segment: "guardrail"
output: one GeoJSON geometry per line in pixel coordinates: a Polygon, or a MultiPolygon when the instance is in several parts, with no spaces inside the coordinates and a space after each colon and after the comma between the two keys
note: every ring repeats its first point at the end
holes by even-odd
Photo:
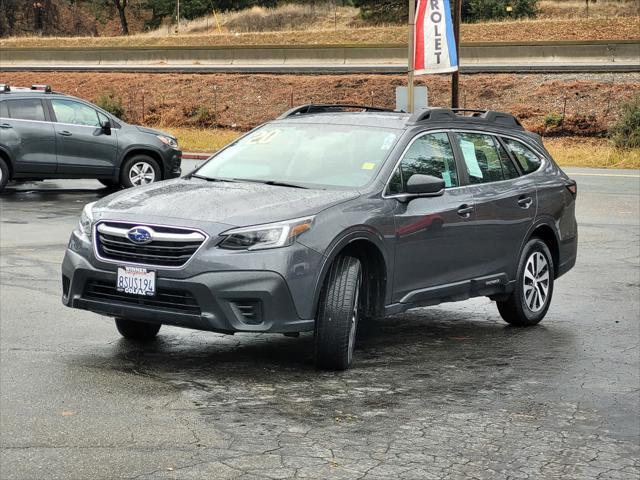
{"type": "MultiPolygon", "coordinates": [[[[0,70],[59,69],[174,71],[285,71],[289,70],[330,71],[355,71],[371,69],[386,72],[406,71],[407,47],[402,45],[325,45],[321,46],[151,47],[63,47],[59,48],[7,47],[0,48],[0,70]]],[[[461,66],[470,71],[475,69],[513,71],[553,68],[561,70],[615,70],[640,71],[640,41],[589,41],[581,42],[463,43],[461,47],[461,66]]]]}

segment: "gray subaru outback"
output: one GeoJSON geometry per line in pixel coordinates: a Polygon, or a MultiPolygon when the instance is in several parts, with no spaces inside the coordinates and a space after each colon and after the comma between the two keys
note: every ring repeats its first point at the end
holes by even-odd
{"type": "Polygon", "coordinates": [[[111,316],[123,337],[140,341],[151,340],[164,324],[222,333],[263,332],[297,336],[300,332],[314,331],[314,359],[319,368],[346,369],[352,362],[358,324],[373,317],[400,313],[408,309],[481,296],[493,298],[504,321],[516,326],[533,326],[542,320],[549,310],[555,280],[576,264],[577,230],[575,215],[576,184],[556,165],[537,135],[525,131],[516,118],[504,113],[431,108],[412,115],[367,107],[308,105],[290,111],[235,141],[186,177],[113,194],[85,207],[78,226],[72,233],[62,267],[63,304],[111,316]]]}
{"type": "Polygon", "coordinates": [[[55,92],[47,85],[34,85],[30,88],[18,88],[0,83],[0,191],[4,188],[9,180],[30,180],[89,178],[98,180],[107,187],[123,186],[128,187],[144,185],[160,180],[178,177],[181,173],[181,152],[174,137],[164,132],[128,124],[105,111],[81,99],[55,92]]]}

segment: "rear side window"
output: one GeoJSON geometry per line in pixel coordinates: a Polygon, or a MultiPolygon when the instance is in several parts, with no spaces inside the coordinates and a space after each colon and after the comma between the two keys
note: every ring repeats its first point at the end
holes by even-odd
{"type": "Polygon", "coordinates": [[[56,117],[57,122],[76,125],[89,126],[99,126],[100,124],[98,116],[98,112],[94,109],[82,103],[70,100],[64,100],[54,99],[50,101],[56,117]]]}
{"type": "Polygon", "coordinates": [[[446,188],[459,186],[459,182],[452,148],[446,133],[425,134],[415,140],[402,159],[399,168],[394,172],[389,185],[389,193],[395,194],[406,192],[406,184],[410,177],[415,174],[428,175],[444,179],[446,188]]]}
{"type": "Polygon", "coordinates": [[[469,178],[471,184],[478,184],[505,180],[517,177],[518,173],[507,153],[492,135],[465,133],[457,133],[457,137],[469,178]]]}
{"type": "Polygon", "coordinates": [[[0,101],[0,117],[7,118],[9,118],[6,102],[0,101]]]}
{"type": "Polygon", "coordinates": [[[23,99],[5,100],[9,118],[16,119],[40,121],[45,121],[44,110],[42,100],[29,98],[27,99],[23,99]]]}
{"type": "Polygon", "coordinates": [[[540,167],[541,163],[540,157],[522,143],[515,140],[505,138],[503,140],[518,163],[524,172],[525,173],[531,173],[535,171],[540,167]]]}

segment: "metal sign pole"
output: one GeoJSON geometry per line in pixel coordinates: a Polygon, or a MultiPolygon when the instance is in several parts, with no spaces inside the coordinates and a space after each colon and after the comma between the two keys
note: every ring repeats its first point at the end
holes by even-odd
{"type": "MultiPolygon", "coordinates": [[[[454,0],[453,24],[456,49],[458,61],[458,67],[460,64],[460,29],[462,4],[462,0],[454,0]]],[[[452,75],[452,87],[451,108],[459,108],[459,68],[452,75]]]]}
{"type": "Polygon", "coordinates": [[[180,0],[177,0],[177,31],[179,34],[180,28],[180,0]]]}
{"type": "Polygon", "coordinates": [[[415,9],[416,7],[415,0],[409,0],[409,47],[408,70],[408,113],[413,113],[414,109],[414,66],[415,44],[415,9]]]}

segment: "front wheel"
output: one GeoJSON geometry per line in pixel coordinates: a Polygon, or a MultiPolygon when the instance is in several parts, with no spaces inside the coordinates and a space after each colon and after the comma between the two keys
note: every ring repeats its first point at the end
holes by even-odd
{"type": "Polygon", "coordinates": [[[161,327],[161,324],[154,324],[142,322],[120,318],[116,318],[115,321],[117,329],[122,336],[128,339],[139,341],[150,341],[157,335],[161,327]]]}
{"type": "Polygon", "coordinates": [[[121,184],[126,188],[136,187],[153,183],[161,180],[161,171],[157,161],[146,155],[135,155],[126,161],[122,168],[121,179],[121,184]]]}
{"type": "Polygon", "coordinates": [[[554,284],[554,266],[552,256],[547,246],[541,239],[533,238],[524,247],[518,267],[517,282],[514,290],[507,300],[497,302],[498,309],[503,319],[510,324],[516,326],[532,326],[538,324],[545,316],[549,308],[552,297],[554,284]]]}
{"type": "Polygon", "coordinates": [[[352,364],[358,321],[360,317],[360,292],[362,284],[362,270],[361,263],[357,258],[345,255],[337,258],[330,269],[325,286],[321,295],[315,327],[314,346],[315,363],[318,368],[333,370],[345,370],[352,364]]]}

